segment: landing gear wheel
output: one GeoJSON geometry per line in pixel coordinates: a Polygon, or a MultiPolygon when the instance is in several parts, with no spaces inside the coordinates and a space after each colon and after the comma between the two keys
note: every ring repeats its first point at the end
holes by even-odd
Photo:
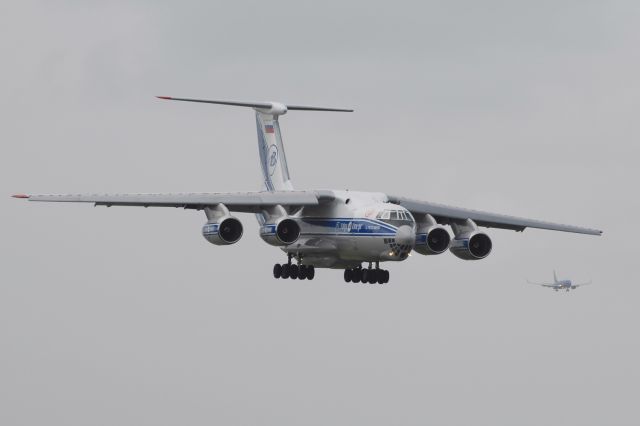
{"type": "Polygon", "coordinates": [[[366,269],[362,269],[361,274],[361,282],[363,283],[367,283],[369,279],[370,271],[371,270],[366,269]]]}
{"type": "Polygon", "coordinates": [[[285,279],[289,278],[290,274],[291,265],[287,264],[283,264],[281,270],[281,276],[284,280],[285,279]]]}
{"type": "Polygon", "coordinates": [[[347,282],[351,282],[353,277],[353,271],[350,269],[345,269],[344,274],[344,281],[347,282]]]}
{"type": "Polygon", "coordinates": [[[383,284],[386,282],[385,279],[389,271],[383,270],[382,269],[378,271],[377,276],[377,283],[379,284],[383,284]]]}
{"type": "Polygon", "coordinates": [[[358,268],[353,270],[352,271],[352,282],[354,283],[358,283],[362,281],[362,270],[358,268]]]}
{"type": "Polygon", "coordinates": [[[389,282],[390,274],[388,270],[384,270],[384,274],[383,280],[385,284],[389,282]]]}
{"type": "Polygon", "coordinates": [[[315,267],[312,265],[308,265],[307,267],[306,274],[306,278],[309,280],[313,280],[315,275],[315,267]]]}
{"type": "Polygon", "coordinates": [[[279,264],[275,264],[273,268],[273,272],[274,278],[279,279],[282,275],[282,266],[279,264]]]}
{"type": "Polygon", "coordinates": [[[298,277],[299,269],[298,265],[293,264],[290,266],[290,270],[289,274],[291,279],[297,279],[298,277]]]}
{"type": "Polygon", "coordinates": [[[304,265],[300,265],[299,268],[298,275],[298,279],[303,280],[307,278],[307,267],[304,265]]]}
{"type": "Polygon", "coordinates": [[[370,269],[368,275],[368,283],[371,284],[375,284],[377,281],[378,270],[374,269],[370,269]]]}

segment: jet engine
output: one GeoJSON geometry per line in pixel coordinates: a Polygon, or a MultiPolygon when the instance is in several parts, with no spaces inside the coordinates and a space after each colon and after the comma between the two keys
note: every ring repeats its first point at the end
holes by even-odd
{"type": "Polygon", "coordinates": [[[448,249],[451,241],[450,233],[443,227],[439,225],[435,226],[422,230],[416,234],[415,251],[424,255],[432,255],[441,254],[448,249]]]}
{"type": "Polygon", "coordinates": [[[439,225],[431,215],[427,214],[422,218],[418,218],[414,250],[419,253],[425,255],[434,255],[442,253],[448,249],[451,241],[451,238],[448,231],[443,226],[439,225]]]}
{"type": "Polygon", "coordinates": [[[297,221],[289,217],[284,217],[275,221],[264,224],[260,229],[260,235],[263,240],[269,244],[275,246],[284,246],[289,245],[297,241],[300,235],[301,229],[297,221]]]}
{"type": "Polygon", "coordinates": [[[490,254],[492,247],[492,242],[488,235],[480,232],[473,233],[456,236],[451,243],[450,251],[458,257],[464,260],[477,260],[485,258],[490,254]]]}
{"type": "Polygon", "coordinates": [[[233,244],[240,240],[243,234],[243,227],[241,223],[237,218],[230,216],[225,216],[218,219],[211,219],[202,227],[202,233],[205,239],[211,243],[217,245],[228,245],[233,244]]]}
{"type": "Polygon", "coordinates": [[[450,251],[456,256],[464,260],[477,260],[482,259],[488,256],[492,249],[492,242],[488,235],[479,231],[476,224],[472,220],[468,219],[463,223],[452,223],[452,227],[454,231],[455,237],[451,242],[450,251]]]}

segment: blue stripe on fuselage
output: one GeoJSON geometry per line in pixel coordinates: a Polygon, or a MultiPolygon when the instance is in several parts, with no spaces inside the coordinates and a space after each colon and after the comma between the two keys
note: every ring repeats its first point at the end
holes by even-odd
{"type": "Polygon", "coordinates": [[[380,221],[368,219],[348,218],[306,218],[302,219],[305,224],[326,229],[316,232],[307,232],[303,231],[303,234],[310,235],[326,234],[335,235],[353,235],[376,236],[386,236],[395,235],[397,228],[380,221]]]}

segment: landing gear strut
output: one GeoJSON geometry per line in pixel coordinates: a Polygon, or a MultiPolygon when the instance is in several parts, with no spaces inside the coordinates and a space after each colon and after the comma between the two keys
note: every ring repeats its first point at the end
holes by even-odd
{"type": "Polygon", "coordinates": [[[287,278],[304,280],[305,279],[312,280],[315,276],[315,269],[313,265],[305,265],[301,264],[302,260],[302,256],[298,256],[298,263],[293,265],[292,260],[293,256],[290,252],[288,255],[288,262],[285,264],[275,264],[273,268],[273,275],[276,279],[280,278],[287,279],[287,278]]]}
{"type": "Polygon", "coordinates": [[[360,266],[352,269],[345,269],[344,274],[344,278],[345,282],[363,283],[376,284],[374,283],[383,284],[388,283],[389,279],[389,270],[379,269],[379,262],[376,262],[375,268],[372,267],[372,262],[369,262],[369,267],[365,269],[360,266]]]}

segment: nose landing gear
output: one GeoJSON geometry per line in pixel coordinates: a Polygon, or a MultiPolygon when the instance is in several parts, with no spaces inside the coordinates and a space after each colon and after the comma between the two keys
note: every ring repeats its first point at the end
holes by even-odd
{"type": "Polygon", "coordinates": [[[275,264],[273,268],[273,274],[274,278],[279,279],[279,278],[288,279],[286,278],[305,280],[303,279],[313,280],[315,276],[315,269],[313,265],[301,265],[302,258],[300,255],[298,264],[292,264],[292,254],[288,254],[288,262],[285,264],[275,264]]]}
{"type": "Polygon", "coordinates": [[[377,283],[380,284],[384,284],[389,282],[389,270],[379,269],[379,262],[376,262],[376,267],[372,269],[372,262],[370,262],[368,268],[364,269],[360,267],[352,269],[345,269],[344,274],[344,278],[345,282],[349,282],[360,283],[358,282],[373,284],[377,283]]]}

